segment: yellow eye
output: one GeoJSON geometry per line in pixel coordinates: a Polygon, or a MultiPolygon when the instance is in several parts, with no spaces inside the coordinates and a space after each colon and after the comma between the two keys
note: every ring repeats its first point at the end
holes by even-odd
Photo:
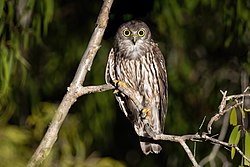
{"type": "Polygon", "coordinates": [[[138,36],[142,37],[143,36],[145,35],[145,31],[142,29],[138,31],[138,36]]]}
{"type": "Polygon", "coordinates": [[[130,32],[128,29],[126,29],[123,31],[123,35],[126,37],[130,36],[131,33],[130,32]]]}

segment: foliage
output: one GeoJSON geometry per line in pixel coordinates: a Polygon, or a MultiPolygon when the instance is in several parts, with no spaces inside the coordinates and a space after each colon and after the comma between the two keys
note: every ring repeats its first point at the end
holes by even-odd
{"type": "MultiPolygon", "coordinates": [[[[243,104],[243,105],[239,107],[237,107],[237,111],[235,107],[231,110],[230,119],[230,124],[234,126],[229,138],[229,143],[234,145],[238,147],[240,140],[243,148],[242,149],[244,154],[248,157],[250,157],[250,151],[249,146],[250,148],[250,142],[249,133],[247,129],[248,120],[249,118],[245,115],[249,114],[246,112],[249,112],[249,109],[244,108],[244,103],[243,104]]],[[[241,165],[246,166],[250,166],[250,163],[246,160],[243,158],[242,157],[241,165]]],[[[234,159],[235,155],[235,149],[236,148],[232,147],[231,152],[231,159],[234,159]]],[[[235,101],[237,102],[236,99],[235,101]]],[[[244,98],[243,101],[244,102],[244,98]]]]}
{"type": "MultiPolygon", "coordinates": [[[[112,47],[112,38],[119,24],[131,18],[141,19],[147,22],[152,30],[154,39],[158,42],[167,60],[169,87],[169,106],[166,124],[166,132],[172,134],[183,134],[197,132],[204,115],[208,118],[216,113],[220,98],[219,90],[227,90],[232,94],[243,90],[241,74],[245,72],[249,81],[250,67],[250,56],[249,52],[250,40],[250,1],[185,0],[129,1],[115,1],[108,26],[102,46],[87,77],[86,85],[95,85],[104,83],[104,71],[109,49],[112,47]]],[[[0,144],[0,166],[25,166],[28,160],[39,143],[56,109],[73,77],[83,52],[93,30],[98,13],[100,9],[101,1],[81,0],[68,1],[46,0],[35,1],[29,0],[0,0],[0,144]]],[[[161,154],[145,156],[141,153],[138,140],[133,128],[119,109],[111,92],[106,92],[82,97],[75,103],[62,127],[58,140],[44,166],[55,164],[59,166],[96,166],[183,166],[190,163],[188,159],[179,157],[185,157],[182,149],[177,144],[163,143],[163,150],[161,154]]],[[[249,119],[248,105],[232,110],[230,120],[234,133],[230,131],[227,136],[235,144],[246,143],[243,147],[247,156],[249,156],[249,126],[243,127],[239,116],[245,114],[247,119],[249,119]]],[[[197,144],[197,159],[201,159],[210,151],[212,146],[207,144],[197,144]]],[[[233,164],[240,164],[241,158],[232,152],[233,164]]],[[[215,132],[219,131],[221,122],[215,128],[215,132]]],[[[230,159],[230,154],[225,150],[224,154],[230,159]]]]}

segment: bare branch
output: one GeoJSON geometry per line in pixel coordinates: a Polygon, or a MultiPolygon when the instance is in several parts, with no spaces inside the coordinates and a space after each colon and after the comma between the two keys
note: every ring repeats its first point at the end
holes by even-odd
{"type": "Polygon", "coordinates": [[[115,87],[109,84],[102,84],[104,85],[92,86],[81,86],[80,90],[77,92],[79,93],[78,96],[82,96],[82,95],[94,93],[108,91],[106,90],[111,90],[115,88],[115,87]]]}
{"type": "MultiPolygon", "coordinates": [[[[184,141],[188,140],[192,141],[196,140],[200,140],[209,141],[214,144],[218,144],[229,148],[235,148],[238,153],[249,162],[250,162],[250,159],[244,155],[244,154],[239,148],[239,147],[233,144],[228,143],[223,141],[221,141],[212,137],[208,136],[205,133],[201,135],[197,134],[189,135],[178,136],[174,135],[169,135],[161,134],[157,135],[152,139],[156,140],[160,140],[176,142],[180,143],[180,141],[184,141]]],[[[190,160],[192,161],[191,158],[190,160]]]]}
{"type": "Polygon", "coordinates": [[[228,101],[228,100],[241,98],[246,97],[250,97],[250,94],[242,93],[244,94],[234,95],[227,96],[226,100],[228,101]]]}
{"type": "MultiPolygon", "coordinates": [[[[156,134],[151,134],[151,132],[146,123],[145,125],[145,129],[154,140],[160,140],[176,142],[180,143],[188,155],[189,159],[190,159],[194,166],[199,166],[188,146],[186,145],[185,141],[188,140],[194,141],[201,140],[209,141],[215,144],[223,145],[224,146],[230,148],[234,147],[246,160],[250,162],[250,159],[246,157],[240,149],[235,145],[233,145],[215,138],[207,136],[205,132],[201,135],[197,134],[191,135],[176,136],[176,135],[156,134]]],[[[238,106],[242,104],[242,101],[238,102],[234,105],[230,107],[226,108],[227,101],[233,99],[241,97],[250,96],[250,94],[242,94],[238,95],[226,96],[227,92],[227,91],[223,92],[223,91],[220,92],[224,95],[223,96],[219,109],[219,113],[212,117],[208,125],[209,135],[211,132],[211,127],[214,121],[217,121],[222,116],[233,108],[238,106]]],[[[129,87],[124,87],[118,84],[118,89],[121,91],[133,101],[140,111],[144,108],[143,107],[138,99],[142,98],[140,94],[136,91],[132,89],[129,87]]]]}
{"type": "Polygon", "coordinates": [[[221,118],[221,116],[223,116],[226,112],[230,111],[234,108],[239,106],[244,102],[242,101],[235,104],[236,105],[231,106],[228,108],[219,113],[218,113],[211,118],[209,122],[207,127],[209,127],[207,129],[209,134],[211,134],[212,126],[213,123],[221,118]]]}
{"type": "MultiPolygon", "coordinates": [[[[83,83],[88,70],[90,70],[91,65],[96,53],[100,47],[100,44],[105,30],[107,25],[109,13],[113,0],[105,0],[96,23],[97,25],[91,37],[90,41],[86,50],[78,67],[77,71],[73,80],[69,87],[67,92],[60,104],[55,114],[49,127],[40,144],[31,158],[28,164],[28,167],[32,167],[40,165],[42,162],[48,155],[55,142],[57,139],[58,133],[63,122],[70,108],[79,96],[80,95],[89,91],[84,90],[82,86],[83,83]]],[[[105,88],[98,87],[99,90],[107,90],[108,88],[104,86],[105,88]]]]}
{"type": "Polygon", "coordinates": [[[195,167],[199,167],[199,166],[196,160],[195,161],[195,156],[194,158],[193,154],[185,142],[186,141],[180,140],[179,142],[182,146],[183,148],[186,152],[189,158],[195,167]]]}
{"type": "Polygon", "coordinates": [[[219,107],[219,112],[211,118],[207,126],[208,133],[211,134],[212,126],[213,123],[221,118],[221,116],[223,116],[226,112],[230,111],[234,108],[239,106],[243,104],[243,100],[242,99],[239,101],[237,100],[235,104],[227,108],[227,101],[234,99],[237,99],[243,98],[248,96],[249,98],[250,96],[250,94],[243,93],[243,94],[227,96],[226,97],[227,91],[223,92],[222,90],[221,92],[223,96],[221,103],[219,107]]]}
{"type": "Polygon", "coordinates": [[[249,162],[250,162],[250,159],[244,155],[244,153],[240,150],[238,146],[236,146],[236,145],[221,141],[217,139],[215,139],[206,135],[203,135],[202,138],[206,138],[205,139],[210,141],[214,143],[222,145],[226,147],[233,148],[231,147],[235,148],[236,151],[244,158],[249,162]]]}
{"type": "Polygon", "coordinates": [[[108,22],[109,14],[113,0],[104,0],[104,2],[97,20],[97,25],[94,31],[88,44],[87,48],[84,53],[82,57],[81,61],[79,65],[75,76],[72,83],[74,85],[80,85],[84,82],[87,71],[90,71],[92,64],[92,63],[97,52],[100,47],[100,44],[105,30],[108,22]]]}
{"type": "MultiPolygon", "coordinates": [[[[209,155],[202,159],[199,164],[202,166],[203,166],[207,163],[213,161],[214,161],[214,160],[216,156],[219,151],[220,147],[220,145],[214,145],[212,150],[209,155]]],[[[229,123],[228,121],[229,119],[229,112],[227,112],[224,117],[223,120],[222,127],[220,131],[220,133],[218,139],[222,141],[222,139],[223,141],[226,135],[229,123]]],[[[226,161],[222,161],[223,163],[226,161]]]]}

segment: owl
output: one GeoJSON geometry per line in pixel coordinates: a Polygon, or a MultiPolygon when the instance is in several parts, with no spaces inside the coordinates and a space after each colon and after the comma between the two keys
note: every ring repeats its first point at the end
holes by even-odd
{"type": "MultiPolygon", "coordinates": [[[[139,93],[142,98],[137,99],[142,105],[144,107],[143,111],[140,111],[133,101],[133,100],[121,92],[114,93],[122,111],[131,122],[137,134],[142,137],[151,138],[152,136],[146,130],[146,124],[154,134],[162,134],[164,130],[165,118],[167,111],[168,90],[167,81],[167,75],[164,58],[157,44],[152,39],[150,29],[144,22],[137,20],[133,20],[121,25],[116,33],[114,45],[109,54],[106,69],[105,79],[108,84],[116,85],[117,81],[139,93]]],[[[159,153],[162,149],[159,144],[142,141],[140,141],[141,148],[144,154],[155,153],[159,153]]]]}

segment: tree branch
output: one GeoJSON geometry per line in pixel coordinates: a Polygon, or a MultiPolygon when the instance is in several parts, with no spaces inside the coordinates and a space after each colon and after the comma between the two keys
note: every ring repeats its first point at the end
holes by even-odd
{"type": "MultiPolygon", "coordinates": [[[[100,46],[101,41],[108,22],[109,14],[113,0],[105,0],[102,7],[99,15],[97,20],[96,27],[91,37],[90,41],[86,50],[78,67],[77,71],[73,80],[69,87],[67,92],[60,104],[55,114],[49,127],[40,144],[31,158],[28,164],[28,167],[32,167],[40,165],[42,162],[48,155],[55,142],[57,139],[58,133],[63,122],[70,108],[79,96],[85,93],[91,93],[91,89],[87,91],[81,86],[83,83],[88,70],[90,70],[94,58],[100,46]]],[[[101,87],[94,87],[101,91],[110,89],[112,88],[106,85],[101,87]]],[[[92,86],[87,88],[93,88],[92,86]]]]}
{"type": "Polygon", "coordinates": [[[88,94],[100,92],[103,92],[109,90],[115,89],[115,87],[109,84],[102,84],[104,85],[92,86],[81,86],[79,92],[78,90],[78,95],[79,97],[83,95],[88,94]]]}
{"type": "Polygon", "coordinates": [[[193,163],[194,167],[199,167],[199,166],[196,160],[195,159],[194,155],[193,154],[186,143],[185,142],[184,140],[180,140],[179,142],[182,146],[183,148],[186,152],[188,156],[192,163],[193,163]]]}
{"type": "MultiPolygon", "coordinates": [[[[212,150],[209,155],[208,155],[202,159],[199,163],[200,166],[203,166],[209,162],[214,161],[214,160],[216,156],[219,151],[221,145],[214,145],[212,150]]],[[[230,116],[229,112],[227,112],[224,117],[223,120],[222,127],[220,131],[220,133],[218,139],[219,140],[224,140],[225,137],[228,129],[229,122],[228,119],[229,121],[229,116],[230,116]]],[[[224,159],[222,160],[223,164],[226,163],[227,163],[229,162],[224,160],[226,159],[224,159]]]]}
{"type": "Polygon", "coordinates": [[[243,94],[227,96],[226,97],[227,91],[223,92],[222,90],[221,92],[223,96],[221,103],[219,107],[219,112],[211,118],[207,126],[208,133],[211,134],[212,126],[213,123],[221,118],[221,116],[223,116],[226,112],[230,111],[234,108],[239,106],[243,104],[243,100],[237,101],[235,102],[237,103],[227,108],[227,101],[234,99],[244,98],[245,97],[250,97],[250,94],[243,93],[243,94]]]}
{"type": "MultiPolygon", "coordinates": [[[[200,140],[209,141],[214,144],[218,144],[229,148],[235,148],[236,151],[244,158],[249,162],[250,162],[250,159],[244,155],[244,154],[239,148],[239,147],[233,144],[228,143],[223,141],[221,141],[212,137],[206,135],[208,134],[204,133],[201,135],[197,134],[185,135],[181,136],[171,135],[161,134],[157,135],[152,139],[157,140],[161,140],[168,141],[177,142],[181,144],[182,141],[190,140],[191,141],[200,140]]],[[[192,160],[190,159],[193,163],[193,158],[192,160]]],[[[186,149],[185,151],[187,152],[186,149]]]]}
{"type": "MultiPolygon", "coordinates": [[[[230,148],[234,147],[236,151],[244,158],[250,163],[250,159],[244,155],[244,153],[240,150],[238,146],[214,138],[206,135],[208,134],[206,133],[202,133],[204,134],[200,135],[197,133],[192,135],[175,136],[177,135],[156,134],[150,135],[154,140],[160,140],[176,142],[180,143],[186,152],[193,165],[197,167],[199,166],[193,154],[188,147],[185,142],[186,140],[195,141],[200,140],[209,141],[214,144],[218,144],[230,148]]],[[[242,98],[246,96],[250,96],[250,94],[245,94],[226,96],[227,92],[227,91],[223,92],[221,91],[223,95],[223,96],[220,107],[219,108],[219,113],[212,117],[208,125],[211,134],[211,127],[214,121],[216,121],[223,115],[234,107],[236,107],[241,104],[242,104],[242,101],[238,102],[234,105],[230,107],[226,108],[226,104],[228,100],[240,98],[242,98]]],[[[138,91],[136,91],[126,86],[124,88],[123,84],[119,85],[118,83],[118,89],[132,100],[138,108],[140,110],[144,109],[140,102],[140,98],[141,100],[142,98],[138,91]]],[[[152,133],[151,132],[146,123],[145,125],[145,129],[149,135],[150,134],[152,133]]],[[[145,119],[141,120],[144,121],[145,119]]]]}

